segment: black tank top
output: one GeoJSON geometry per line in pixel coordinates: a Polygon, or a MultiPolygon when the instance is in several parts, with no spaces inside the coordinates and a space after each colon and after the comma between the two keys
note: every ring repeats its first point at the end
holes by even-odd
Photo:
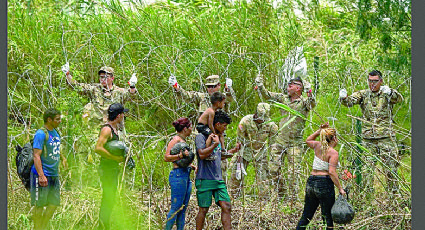
{"type": "Polygon", "coordinates": [[[101,126],[101,129],[104,127],[108,126],[111,130],[112,134],[112,138],[110,139],[108,138],[107,142],[109,142],[113,140],[119,140],[119,138],[118,134],[116,134],[113,128],[110,124],[105,124],[101,126]]]}
{"type": "MultiPolygon", "coordinates": [[[[120,163],[113,160],[102,157],[101,156],[100,163],[100,167],[103,168],[110,170],[117,170],[120,163]]],[[[108,138],[107,142],[109,142],[113,140],[119,140],[119,138],[118,134],[115,133],[113,127],[109,124],[105,124],[101,126],[101,129],[106,126],[110,128],[112,133],[112,138],[108,138]]]]}

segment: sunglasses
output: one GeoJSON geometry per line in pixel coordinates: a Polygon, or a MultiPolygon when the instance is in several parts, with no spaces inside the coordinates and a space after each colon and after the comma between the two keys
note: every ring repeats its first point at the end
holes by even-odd
{"type": "Polygon", "coordinates": [[[288,85],[297,85],[301,87],[304,86],[300,83],[296,82],[289,82],[288,85]]]}
{"type": "Polygon", "coordinates": [[[217,87],[217,85],[208,85],[207,88],[213,88],[217,87]]]}
{"type": "Polygon", "coordinates": [[[381,79],[375,80],[368,79],[369,84],[370,83],[374,83],[375,84],[379,82],[380,80],[381,82],[381,79]]]}
{"type": "Polygon", "coordinates": [[[104,79],[112,77],[112,75],[99,75],[100,80],[101,79],[104,79]]]}

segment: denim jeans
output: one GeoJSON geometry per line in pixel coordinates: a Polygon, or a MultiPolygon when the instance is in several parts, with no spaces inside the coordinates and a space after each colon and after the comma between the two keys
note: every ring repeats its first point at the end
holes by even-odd
{"type": "Polygon", "coordinates": [[[167,216],[167,222],[165,228],[167,230],[171,230],[175,222],[178,230],[183,230],[185,223],[185,214],[189,201],[191,193],[192,188],[192,184],[190,180],[190,173],[191,167],[185,168],[179,168],[173,169],[170,173],[169,178],[169,182],[171,189],[171,208],[167,216]],[[178,210],[184,205],[184,206],[179,212],[178,210]]]}
{"type": "Polygon", "coordinates": [[[331,214],[331,209],[335,201],[335,193],[333,181],[330,178],[330,176],[310,176],[307,181],[306,189],[305,202],[303,213],[301,218],[298,224],[296,229],[305,229],[314,215],[320,203],[322,215],[323,220],[326,221],[327,229],[332,229],[333,225],[333,222],[331,214]]]}

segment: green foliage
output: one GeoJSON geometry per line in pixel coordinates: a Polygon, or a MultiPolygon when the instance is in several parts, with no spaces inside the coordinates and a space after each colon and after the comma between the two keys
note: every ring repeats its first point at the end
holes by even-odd
{"type": "MultiPolygon", "coordinates": [[[[41,115],[47,107],[56,107],[62,111],[63,117],[60,129],[63,139],[62,153],[70,159],[71,169],[62,171],[64,203],[52,222],[53,228],[62,229],[72,226],[76,229],[90,229],[96,224],[101,193],[97,167],[99,158],[93,151],[99,127],[88,127],[81,116],[84,106],[90,100],[68,86],[60,68],[67,61],[75,81],[87,83],[98,82],[97,70],[107,64],[115,69],[115,84],[124,88],[132,73],[138,73],[138,92],[134,101],[125,104],[131,111],[126,121],[126,130],[136,164],[134,171],[125,173],[120,206],[116,207],[117,219],[123,220],[120,229],[134,229],[142,225],[158,230],[165,216],[158,200],[169,200],[168,175],[172,165],[163,161],[166,144],[174,132],[170,122],[181,116],[196,118],[196,107],[177,98],[167,81],[170,74],[176,75],[181,86],[187,90],[204,91],[203,78],[211,74],[219,74],[221,78],[230,77],[234,82],[235,102],[230,104],[233,122],[227,129],[228,147],[235,144],[238,121],[244,116],[254,112],[257,104],[262,101],[254,87],[254,78],[260,71],[265,77],[265,85],[270,91],[280,92],[276,84],[286,56],[294,47],[303,45],[308,65],[308,79],[312,84],[316,78],[319,89],[316,93],[317,106],[307,119],[305,136],[317,129],[316,125],[335,117],[332,122],[344,140],[342,165],[347,166],[354,154],[348,145],[355,141],[353,127],[354,121],[345,115],[361,116],[360,107],[346,108],[337,99],[339,89],[346,88],[350,93],[367,87],[366,76],[371,69],[380,69],[384,74],[384,82],[404,95],[404,103],[395,106],[395,123],[404,129],[410,130],[411,118],[410,78],[411,72],[410,1],[359,0],[334,1],[335,6],[325,5],[313,0],[309,6],[303,1],[284,1],[274,8],[271,1],[236,1],[232,3],[220,0],[189,0],[161,2],[145,5],[140,1],[88,1],[82,0],[34,1],[10,0],[8,4],[8,115],[16,118],[8,119],[10,188],[8,216],[10,229],[25,229],[29,227],[29,196],[21,187],[14,171],[14,145],[26,143],[42,124],[41,115]],[[297,4],[305,17],[300,16],[293,11],[297,4]],[[318,56],[318,69],[314,72],[312,62],[318,56]],[[89,153],[94,156],[94,163],[85,162],[89,153]],[[20,124],[16,116],[21,116],[28,123],[20,124]]],[[[410,156],[404,156],[400,174],[410,184],[410,156]]],[[[247,184],[255,185],[254,168],[249,166],[247,184]]],[[[272,117],[280,120],[280,108],[272,108],[272,117]]],[[[410,136],[398,134],[398,138],[410,146],[410,136]]],[[[297,211],[283,206],[283,212],[291,214],[297,211]]],[[[307,154],[306,161],[311,162],[312,154],[307,154]]],[[[247,192],[255,195],[255,188],[247,192]]]]}

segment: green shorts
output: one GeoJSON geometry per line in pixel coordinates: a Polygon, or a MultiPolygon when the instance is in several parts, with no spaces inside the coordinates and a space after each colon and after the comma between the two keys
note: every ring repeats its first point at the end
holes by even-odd
{"type": "Polygon", "coordinates": [[[219,201],[223,201],[230,202],[230,197],[229,197],[225,182],[224,181],[199,179],[195,180],[195,185],[197,189],[196,196],[197,194],[198,206],[201,207],[210,207],[212,203],[212,196],[214,196],[214,199],[217,205],[219,201]]]}

